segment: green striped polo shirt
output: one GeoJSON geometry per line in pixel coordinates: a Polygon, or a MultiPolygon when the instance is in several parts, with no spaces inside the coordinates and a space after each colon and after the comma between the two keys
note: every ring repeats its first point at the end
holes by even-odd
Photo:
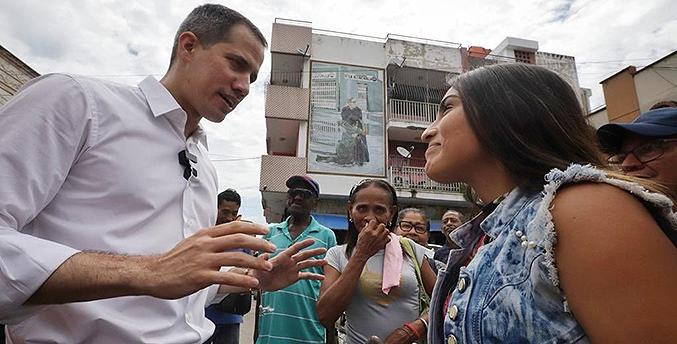
{"type": "MultiPolygon", "coordinates": [[[[321,284],[321,281],[311,280],[301,280],[285,288],[274,292],[263,292],[262,297],[257,344],[298,343],[325,343],[325,329],[317,318],[315,307],[321,284]]],[[[336,245],[336,238],[334,233],[328,228],[320,224],[311,215],[311,221],[308,227],[296,238],[292,241],[288,230],[289,218],[284,222],[270,226],[270,232],[263,238],[276,245],[277,249],[273,256],[279,253],[293,244],[308,238],[314,238],[316,243],[305,249],[310,249],[323,247],[328,249],[336,245]]],[[[307,271],[322,274],[324,270],[320,267],[307,268],[307,271]]],[[[324,254],[315,258],[324,259],[324,254]]]]}

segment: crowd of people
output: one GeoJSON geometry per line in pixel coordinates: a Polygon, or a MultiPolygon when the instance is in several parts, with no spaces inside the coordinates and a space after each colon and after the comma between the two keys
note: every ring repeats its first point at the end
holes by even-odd
{"type": "Polygon", "coordinates": [[[286,220],[265,227],[239,219],[240,196],[231,188],[217,195],[216,171],[209,160],[201,118],[218,123],[246,96],[259,71],[267,41],[249,19],[222,5],[204,4],[193,10],[181,25],[175,37],[169,70],[159,82],[150,76],[136,88],[68,74],[49,74],[30,81],[0,112],[0,163],[4,182],[0,192],[0,322],[6,325],[7,343],[238,343],[238,327],[253,290],[259,294],[257,343],[334,343],[334,325],[345,317],[346,343],[675,343],[677,311],[677,218],[674,213],[677,190],[677,107],[647,111],[631,123],[607,124],[596,131],[586,123],[575,92],[563,78],[548,69],[526,64],[502,64],[479,68],[452,78],[435,120],[420,137],[427,144],[425,174],[439,183],[463,182],[473,189],[482,208],[472,217],[451,209],[441,216],[445,245],[434,252],[427,248],[431,223],[424,210],[399,206],[395,189],[384,179],[364,179],[351,188],[346,206],[348,228],[345,243],[338,245],[334,233],[311,216],[320,195],[320,184],[306,175],[287,179],[286,220]]]}

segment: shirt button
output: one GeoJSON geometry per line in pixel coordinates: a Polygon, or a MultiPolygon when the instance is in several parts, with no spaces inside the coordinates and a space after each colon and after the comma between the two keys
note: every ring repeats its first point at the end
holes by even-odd
{"type": "Polygon", "coordinates": [[[449,310],[449,311],[448,315],[451,320],[455,320],[457,316],[458,312],[458,308],[456,305],[452,305],[452,306],[449,310]]]}
{"type": "Polygon", "coordinates": [[[192,227],[193,223],[191,220],[189,220],[186,222],[186,226],[188,227],[192,227]]]}
{"type": "Polygon", "coordinates": [[[459,279],[459,280],[457,288],[459,292],[463,293],[466,289],[466,279],[464,278],[459,279]]]}
{"type": "Polygon", "coordinates": [[[457,344],[457,340],[455,336],[452,334],[450,334],[447,340],[447,343],[450,344],[457,344]]]}

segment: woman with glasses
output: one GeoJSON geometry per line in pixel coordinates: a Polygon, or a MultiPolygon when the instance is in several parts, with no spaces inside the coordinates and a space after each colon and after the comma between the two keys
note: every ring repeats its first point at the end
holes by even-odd
{"type": "MultiPolygon", "coordinates": [[[[408,238],[420,245],[427,248],[430,235],[430,222],[425,212],[417,208],[410,207],[399,211],[397,224],[395,228],[395,234],[408,238]]],[[[429,258],[432,257],[433,251],[428,249],[425,255],[429,258]]]]}
{"type": "Polygon", "coordinates": [[[325,326],[331,326],[345,312],[346,316],[347,344],[363,344],[373,336],[399,343],[411,343],[426,335],[427,325],[427,306],[425,301],[432,290],[435,278],[424,254],[425,249],[411,240],[392,235],[398,215],[396,192],[388,182],[376,179],[366,179],[355,185],[350,192],[347,204],[347,215],[349,222],[346,244],[330,248],[326,257],[328,263],[324,270],[325,279],[322,284],[316,308],[319,320],[325,326]]]}
{"type": "Polygon", "coordinates": [[[677,317],[677,250],[668,237],[674,233],[677,222],[671,210],[672,200],[658,192],[661,188],[648,181],[622,175],[609,169],[597,146],[594,131],[586,122],[576,94],[567,81],[548,69],[526,64],[499,64],[474,70],[451,79],[451,87],[441,101],[436,121],[421,135],[428,144],[425,169],[428,176],[440,183],[464,182],[470,185],[486,205],[480,215],[452,232],[451,239],[459,248],[451,249],[446,269],[440,270],[431,301],[429,343],[677,343],[676,321],[677,317]]]}

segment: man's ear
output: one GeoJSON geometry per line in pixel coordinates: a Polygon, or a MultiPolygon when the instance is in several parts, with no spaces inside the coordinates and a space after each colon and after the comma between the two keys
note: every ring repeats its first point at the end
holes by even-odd
{"type": "Polygon", "coordinates": [[[193,56],[195,51],[200,45],[199,40],[196,35],[189,31],[187,31],[180,34],[178,41],[177,52],[177,57],[181,60],[186,62],[191,60],[193,56]]]}

